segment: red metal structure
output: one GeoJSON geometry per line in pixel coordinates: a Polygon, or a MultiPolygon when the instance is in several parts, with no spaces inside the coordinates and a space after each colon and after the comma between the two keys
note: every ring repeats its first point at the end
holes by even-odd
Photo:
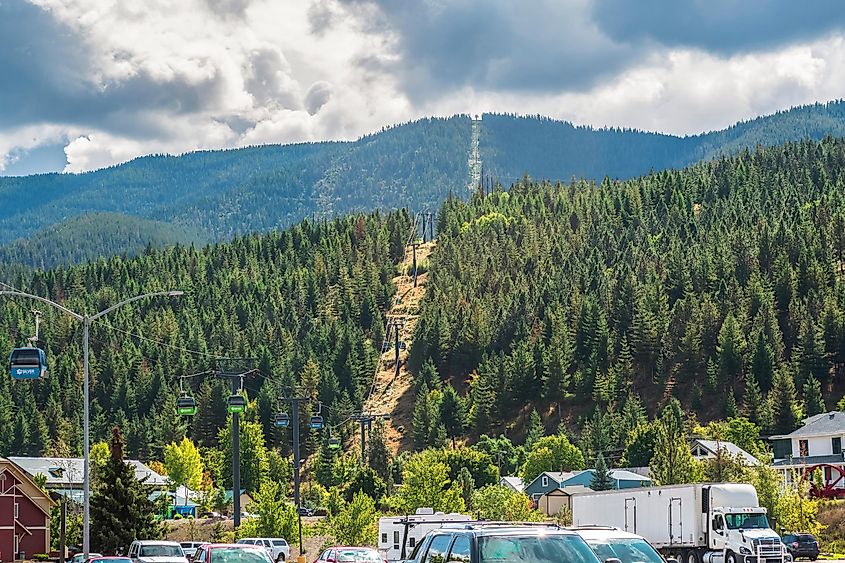
{"type": "Polygon", "coordinates": [[[806,468],[801,478],[801,482],[808,481],[810,484],[810,495],[815,498],[836,499],[845,498],[845,469],[839,466],[830,464],[823,463],[811,466],[806,468]],[[818,487],[813,481],[812,475],[818,470],[823,471],[822,487],[818,487]]]}

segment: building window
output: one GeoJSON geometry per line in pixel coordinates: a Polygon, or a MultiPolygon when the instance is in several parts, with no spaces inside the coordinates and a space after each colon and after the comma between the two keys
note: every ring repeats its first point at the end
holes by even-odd
{"type": "Polygon", "coordinates": [[[541,486],[543,487],[547,487],[548,485],[548,478],[547,476],[543,476],[541,480],[541,486]]]}
{"type": "Polygon", "coordinates": [[[832,452],[834,455],[838,455],[842,453],[842,437],[832,437],[832,452]]]}
{"type": "Polygon", "coordinates": [[[19,513],[19,503],[15,502],[14,505],[14,517],[15,519],[19,519],[20,518],[19,513]]]}
{"type": "Polygon", "coordinates": [[[809,440],[799,440],[799,456],[802,457],[809,457],[808,441],[809,440]]]}

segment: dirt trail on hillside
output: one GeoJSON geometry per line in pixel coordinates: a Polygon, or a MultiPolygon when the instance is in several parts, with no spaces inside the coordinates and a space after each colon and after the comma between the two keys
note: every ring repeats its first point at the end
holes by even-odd
{"type": "MultiPolygon", "coordinates": [[[[406,365],[418,317],[420,305],[425,294],[428,272],[417,275],[417,287],[413,286],[413,250],[409,247],[406,251],[405,258],[399,269],[401,273],[393,281],[397,288],[396,298],[387,314],[389,320],[398,321],[401,326],[399,333],[401,341],[406,344],[405,349],[400,350],[400,370],[396,375],[395,353],[392,337],[389,349],[382,354],[379,371],[375,376],[373,385],[365,406],[365,413],[389,413],[391,418],[387,428],[387,437],[388,447],[395,453],[400,450],[406,450],[412,448],[412,421],[415,398],[413,378],[406,365]]],[[[428,259],[437,242],[420,243],[417,249],[417,260],[418,266],[428,263],[428,259]]]]}

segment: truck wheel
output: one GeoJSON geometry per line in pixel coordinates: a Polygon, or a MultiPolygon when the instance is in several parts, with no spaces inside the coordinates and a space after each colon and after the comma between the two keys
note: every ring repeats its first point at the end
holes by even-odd
{"type": "Polygon", "coordinates": [[[285,555],[282,553],[280,553],[277,558],[276,561],[276,563],[285,563],[285,555]]]}
{"type": "Polygon", "coordinates": [[[737,559],[735,554],[731,551],[728,551],[727,554],[725,563],[737,563],[737,559]]]}
{"type": "Polygon", "coordinates": [[[686,552],[685,563],[700,563],[699,556],[697,551],[693,549],[686,552]]]}

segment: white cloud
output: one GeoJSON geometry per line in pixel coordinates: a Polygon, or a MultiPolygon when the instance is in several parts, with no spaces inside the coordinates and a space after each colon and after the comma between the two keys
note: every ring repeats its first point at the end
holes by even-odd
{"type": "MultiPolygon", "coordinates": [[[[840,32],[764,51],[717,55],[699,48],[663,47],[652,38],[630,48],[638,54],[595,86],[589,81],[554,77],[555,88],[525,89],[505,75],[434,90],[436,95],[419,96],[405,90],[416,71],[423,80],[437,67],[437,60],[418,70],[404,54],[401,34],[414,25],[413,20],[393,29],[374,3],[354,0],[154,0],[138,3],[115,0],[29,0],[66,29],[81,48],[72,68],[73,103],[63,110],[61,93],[43,98],[58,107],[49,117],[30,117],[31,122],[0,129],[0,169],[20,151],[66,138],[67,171],[81,171],[121,162],[142,154],[328,139],[351,139],[393,123],[425,116],[489,111],[547,115],[584,124],[633,127],[683,134],[724,127],[738,120],[804,103],[840,98],[845,77],[845,40],[840,32]]],[[[510,38],[479,36],[514,47],[531,36],[529,17],[510,38]]],[[[570,0],[575,20],[589,18],[588,0],[570,0]]],[[[555,58],[581,58],[562,43],[553,45],[555,58]]],[[[582,33],[598,35],[602,46],[610,41],[596,26],[585,26],[582,33]]],[[[550,74],[556,69],[547,61],[529,67],[550,74]]],[[[483,42],[454,56],[477,56],[483,42]]],[[[520,68],[520,59],[512,56],[504,69],[520,68]]],[[[521,49],[535,57],[544,57],[543,48],[521,49]]],[[[479,16],[458,2],[456,13],[479,16]]],[[[498,68],[494,61],[486,61],[483,69],[498,68]]],[[[453,33],[465,29],[456,21],[453,33]]],[[[436,52],[451,55],[442,45],[436,52]]],[[[564,67],[577,72],[578,63],[564,67]]]]}

